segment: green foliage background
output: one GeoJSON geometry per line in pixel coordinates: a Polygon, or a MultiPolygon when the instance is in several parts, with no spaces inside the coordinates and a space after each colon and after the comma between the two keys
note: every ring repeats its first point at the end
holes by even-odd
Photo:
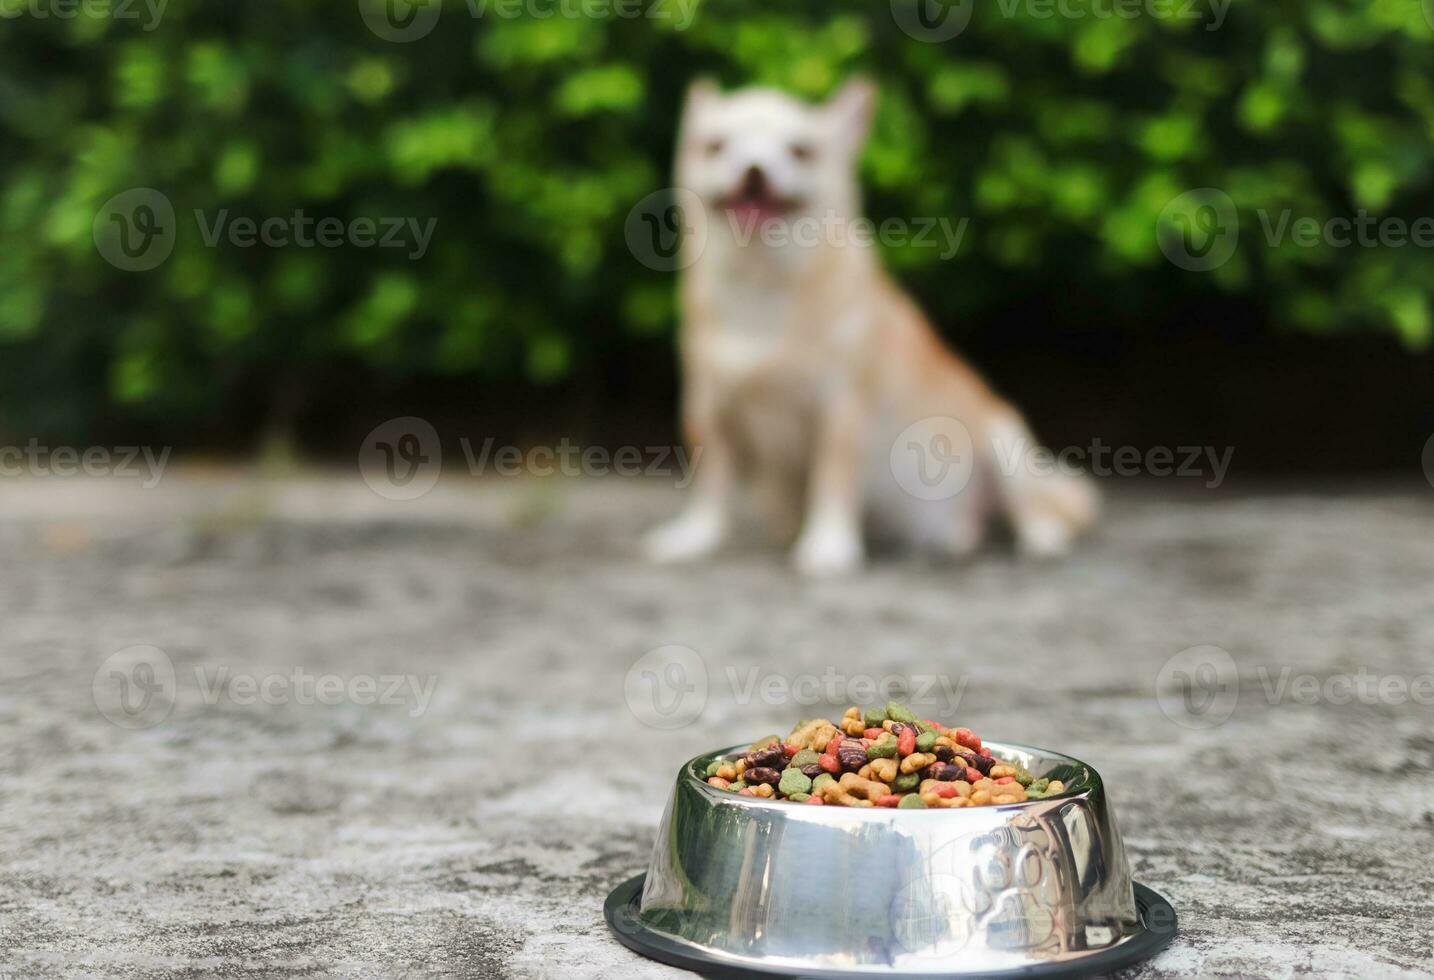
{"type": "MultiPolygon", "coordinates": [[[[638,17],[476,15],[466,0],[448,0],[433,33],[409,44],[390,43],[370,32],[353,0],[170,0],[159,22],[99,15],[99,0],[0,0],[0,223],[0,430],[79,434],[106,418],[210,418],[232,410],[235,390],[292,388],[328,364],[351,363],[395,379],[444,375],[546,384],[673,329],[672,280],[637,263],[624,247],[623,221],[636,200],[664,185],[682,89],[699,72],[731,84],[768,83],[819,98],[857,70],[882,82],[883,102],[864,166],[872,214],[972,218],[961,256],[942,265],[931,248],[889,249],[888,259],[950,330],[1035,290],[1097,293],[1138,330],[1156,299],[1216,293],[1266,311],[1271,329],[1394,331],[1415,348],[1429,342],[1434,263],[1425,248],[1266,247],[1255,209],[1311,215],[1434,215],[1429,183],[1434,127],[1434,28],[1418,0],[1234,0],[1218,31],[1200,0],[1151,0],[1137,17],[1106,16],[1118,0],[1064,0],[1081,17],[1051,16],[1049,0],[978,0],[969,28],[946,44],[923,43],[902,33],[886,0],[667,0],[638,17]],[[191,215],[227,208],[232,216],[408,216],[440,219],[429,254],[413,263],[400,250],[206,247],[191,215]],[[1157,250],[1156,218],[1174,196],[1203,185],[1225,189],[1241,209],[1242,243],[1233,260],[1208,275],[1174,270],[1157,250]],[[149,273],[122,273],[99,258],[91,232],[96,212],[111,195],[138,185],[162,189],[179,213],[180,235],[170,260],[149,273]]],[[[530,0],[545,12],[560,0],[530,0]]]]}

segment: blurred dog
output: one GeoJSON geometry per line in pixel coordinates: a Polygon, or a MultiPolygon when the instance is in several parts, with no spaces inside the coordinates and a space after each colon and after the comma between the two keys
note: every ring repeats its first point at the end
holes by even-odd
{"type": "Polygon", "coordinates": [[[751,88],[724,95],[708,82],[697,82],[688,93],[677,153],[677,184],[702,202],[688,214],[681,264],[683,421],[686,438],[703,451],[688,506],[679,517],[648,535],[646,552],[657,561],[695,559],[718,549],[730,530],[738,485],[747,482],[778,533],[795,540],[792,557],[799,570],[814,575],[846,572],[862,565],[868,540],[878,536],[954,556],[976,548],[992,513],[1005,511],[1023,552],[1061,554],[1096,515],[1097,497],[1085,478],[1049,465],[1018,412],[994,394],[974,371],[945,348],[916,305],[882,271],[869,236],[863,236],[856,162],[871,125],[876,93],[870,82],[853,79],[824,105],[811,106],[772,89],[751,88]]]}

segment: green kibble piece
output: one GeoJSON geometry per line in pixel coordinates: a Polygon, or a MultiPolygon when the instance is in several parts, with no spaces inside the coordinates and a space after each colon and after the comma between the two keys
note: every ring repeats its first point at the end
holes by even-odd
{"type": "Polygon", "coordinates": [[[919,786],[921,779],[920,773],[899,774],[892,784],[892,791],[897,793],[908,792],[914,790],[919,786]]]}
{"type": "Polygon", "coordinates": [[[788,769],[782,772],[777,788],[780,793],[789,797],[797,793],[809,793],[812,787],[812,780],[797,769],[788,769]]]}
{"type": "Polygon", "coordinates": [[[927,808],[926,804],[918,794],[911,794],[903,797],[898,805],[898,809],[910,809],[927,808]]]}
{"type": "Polygon", "coordinates": [[[803,749],[796,753],[788,763],[788,767],[801,769],[804,766],[817,764],[820,759],[820,755],[815,751],[808,749],[803,749]]]}
{"type": "Polygon", "coordinates": [[[710,762],[705,771],[705,775],[710,778],[716,775],[721,764],[720,760],[715,760],[710,762]]]}
{"type": "Polygon", "coordinates": [[[930,752],[935,746],[936,740],[938,736],[935,732],[928,731],[918,735],[916,741],[917,750],[923,753],[930,752]]]}
{"type": "Polygon", "coordinates": [[[1032,781],[1027,787],[1028,793],[1033,792],[1039,793],[1043,792],[1048,788],[1050,780],[1047,778],[1040,778],[1032,781]]]}
{"type": "Polygon", "coordinates": [[[781,738],[777,735],[773,734],[762,738],[751,744],[750,749],[753,751],[766,748],[776,745],[781,744],[781,738]]]}
{"type": "Polygon", "coordinates": [[[803,792],[790,795],[788,798],[791,802],[798,803],[803,803],[811,798],[811,794],[803,792]]]}
{"type": "Polygon", "coordinates": [[[887,716],[886,711],[879,709],[869,709],[865,712],[864,717],[865,725],[869,728],[881,727],[883,721],[887,720],[887,716]]]}
{"type": "Polygon", "coordinates": [[[1014,777],[1019,784],[1023,786],[1028,787],[1033,784],[1034,779],[1030,773],[1024,769],[1018,769],[1014,777]]]}
{"type": "Polygon", "coordinates": [[[886,706],[885,711],[887,718],[893,721],[898,721],[906,723],[914,723],[918,721],[914,714],[904,706],[894,701],[889,701],[886,706]]]}
{"type": "Polygon", "coordinates": [[[868,759],[889,758],[894,758],[898,750],[898,739],[887,731],[867,748],[868,759]]]}
{"type": "Polygon", "coordinates": [[[812,791],[814,792],[819,790],[826,785],[832,783],[836,783],[836,778],[829,773],[822,772],[812,782],[812,791]]]}
{"type": "Polygon", "coordinates": [[[799,769],[792,768],[782,771],[777,787],[779,791],[787,795],[800,792],[811,792],[813,778],[806,775],[799,769]]]}
{"type": "Polygon", "coordinates": [[[731,782],[728,788],[731,792],[737,792],[748,787],[747,786],[746,782],[740,779],[731,782]]]}

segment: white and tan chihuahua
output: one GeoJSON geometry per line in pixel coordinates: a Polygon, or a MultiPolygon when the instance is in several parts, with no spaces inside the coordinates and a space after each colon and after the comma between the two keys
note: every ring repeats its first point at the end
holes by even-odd
{"type": "Polygon", "coordinates": [[[747,482],[778,532],[795,541],[792,560],[803,573],[818,575],[852,571],[864,562],[867,535],[883,534],[920,549],[963,555],[978,545],[990,515],[1004,510],[1023,552],[1061,554],[1096,515],[1097,497],[1085,478],[1032,463],[1039,451],[1018,412],[994,394],[973,369],[947,350],[913,301],[883,272],[869,237],[853,233],[861,213],[856,164],[873,116],[876,89],[864,80],[852,80],[824,105],[811,106],[772,89],[751,88],[724,95],[709,82],[697,82],[688,94],[677,150],[676,181],[684,198],[701,201],[684,215],[681,352],[685,438],[702,453],[686,511],[647,536],[646,553],[658,562],[694,559],[713,553],[729,534],[738,484],[747,482]],[[965,468],[949,494],[912,482],[933,461],[965,468]],[[915,471],[905,474],[901,460],[909,446],[915,471]]]}

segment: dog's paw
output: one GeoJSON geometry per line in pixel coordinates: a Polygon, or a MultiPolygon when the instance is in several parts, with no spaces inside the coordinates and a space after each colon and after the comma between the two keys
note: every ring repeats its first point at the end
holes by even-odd
{"type": "Polygon", "coordinates": [[[1017,528],[1017,543],[1019,551],[1024,555],[1036,558],[1056,558],[1064,556],[1070,552],[1074,536],[1070,527],[1062,521],[1052,518],[1028,519],[1017,528]]]}
{"type": "Polygon", "coordinates": [[[813,577],[824,577],[850,573],[860,568],[864,561],[864,548],[858,533],[832,527],[816,527],[804,532],[796,544],[792,556],[793,564],[802,574],[813,577]]]}
{"type": "Polygon", "coordinates": [[[643,550],[648,560],[658,563],[671,563],[695,560],[711,554],[720,546],[725,536],[725,524],[720,518],[709,515],[688,514],[655,528],[644,537],[643,550]]]}

